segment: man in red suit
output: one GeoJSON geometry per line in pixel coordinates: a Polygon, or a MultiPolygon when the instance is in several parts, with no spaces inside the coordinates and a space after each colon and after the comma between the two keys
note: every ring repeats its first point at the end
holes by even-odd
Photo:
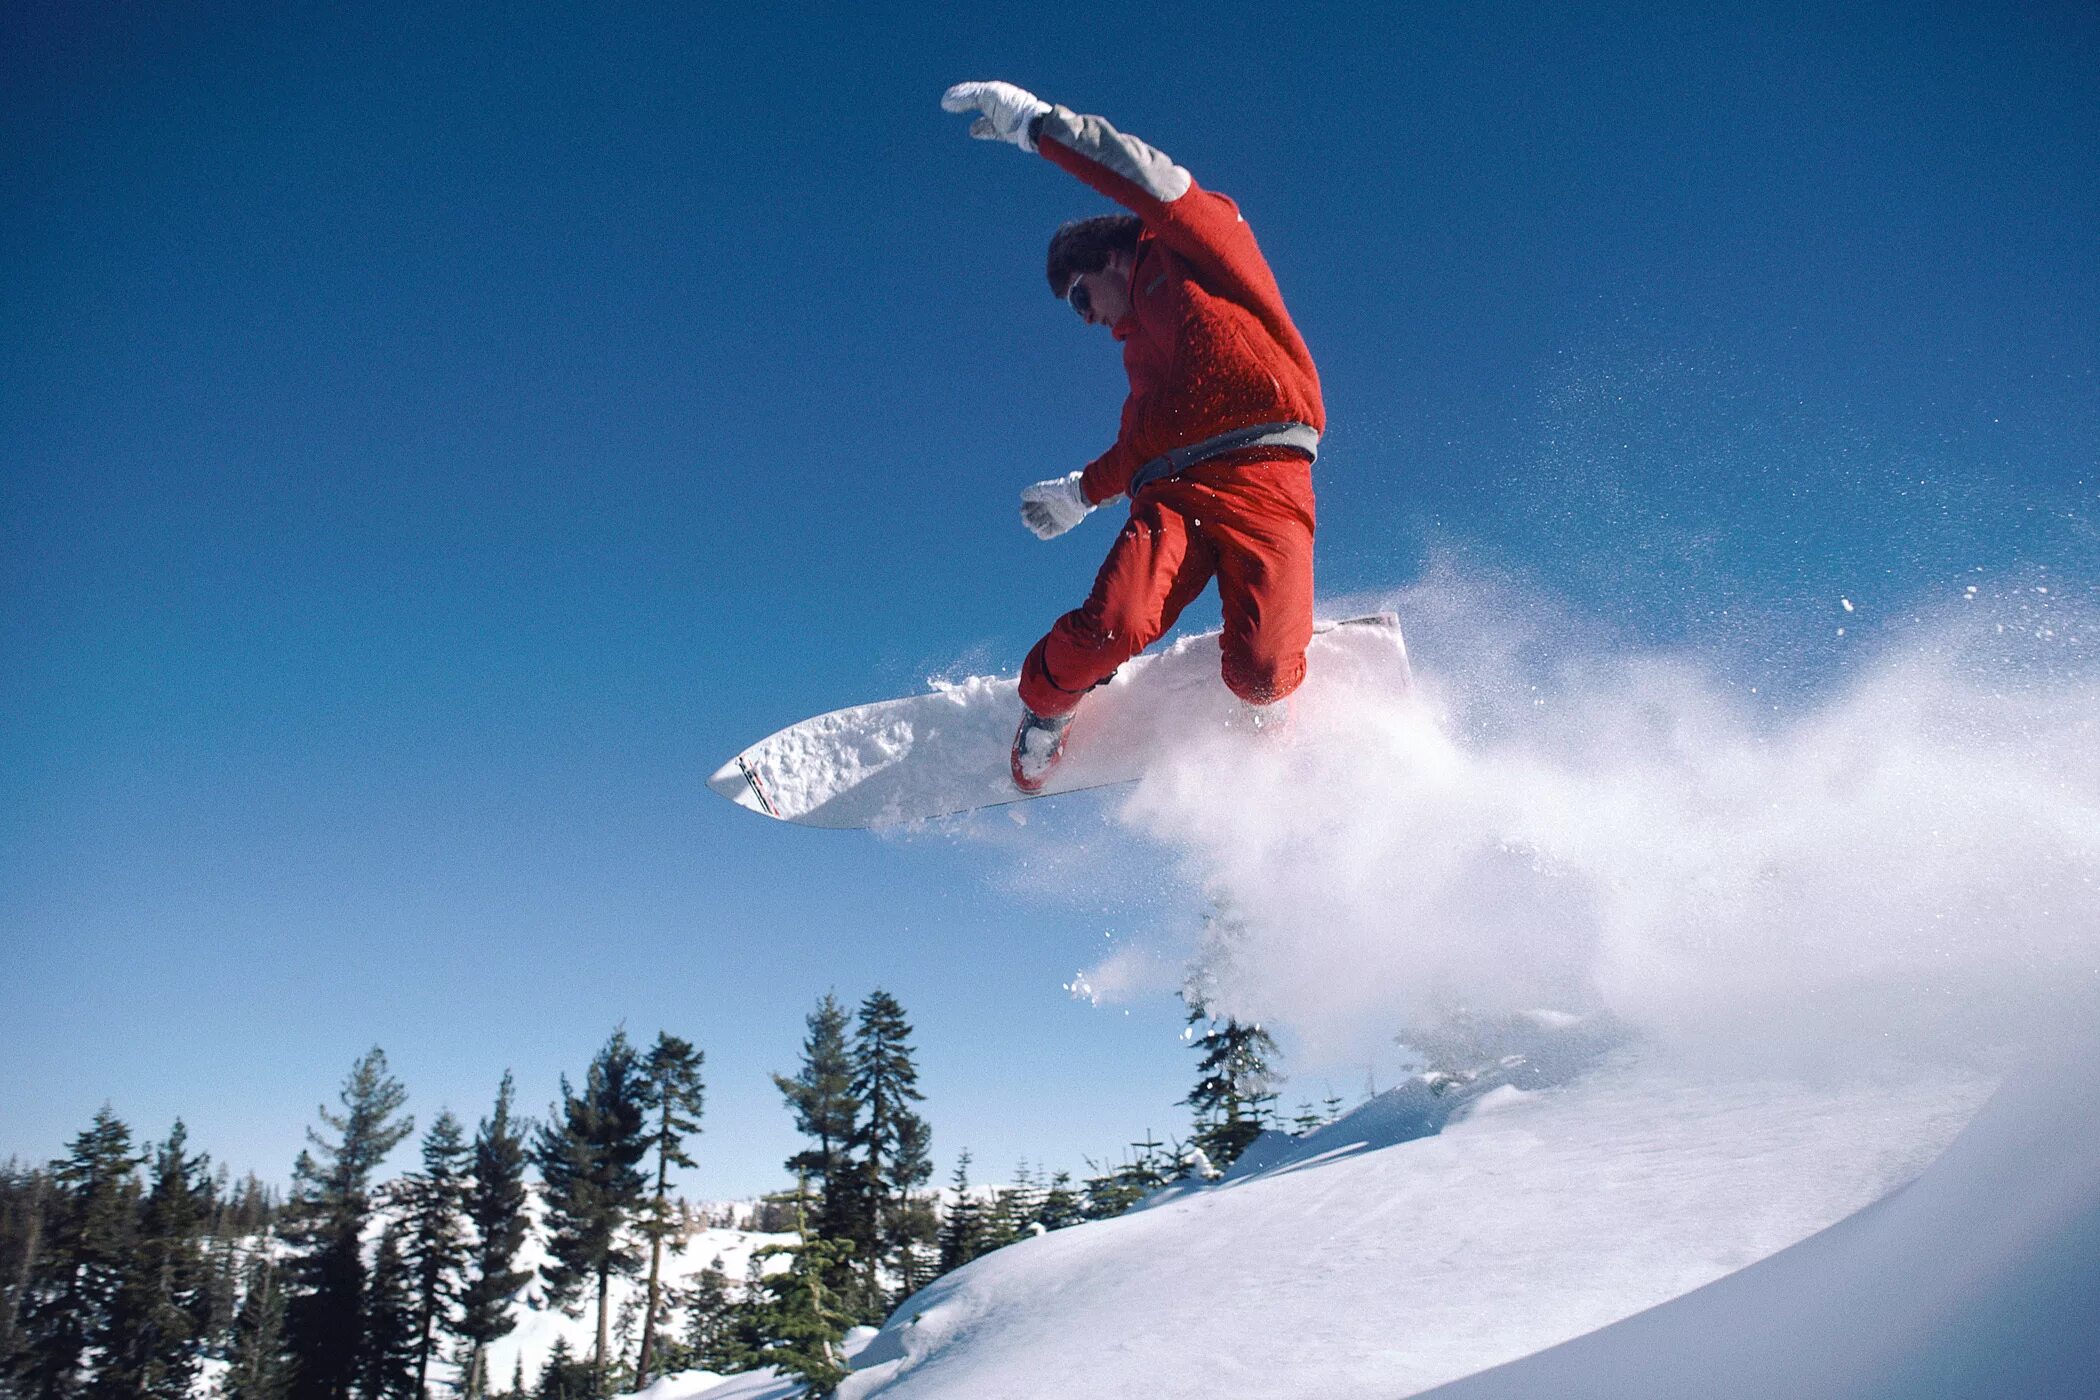
{"type": "Polygon", "coordinates": [[[1005,82],[969,82],[947,90],[944,109],[979,113],[969,132],[1040,154],[1132,212],[1067,223],[1050,242],[1047,271],[1052,292],[1120,342],[1130,386],[1115,443],[1086,467],[1022,492],[1022,521],[1043,540],[1067,531],[1094,508],[1128,496],[1131,511],[1083,606],[1061,617],[1027,657],[1019,686],[1024,712],[1013,745],[1013,780],[1022,791],[1039,792],[1063,750],[1065,736],[1085,694],[1171,627],[1180,613],[1215,577],[1223,612],[1221,676],[1258,726],[1275,723],[1302,677],[1312,628],[1315,507],[1310,470],[1325,423],[1317,371],[1250,230],[1230,198],[1203,189],[1170,158],[1095,117],[1076,114],[1005,82]]]}

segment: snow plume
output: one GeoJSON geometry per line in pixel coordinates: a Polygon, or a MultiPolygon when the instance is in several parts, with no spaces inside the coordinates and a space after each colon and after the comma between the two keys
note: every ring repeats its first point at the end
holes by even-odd
{"type": "MultiPolygon", "coordinates": [[[[1133,791],[1119,818],[1166,846],[1217,910],[1197,957],[1215,1011],[1282,1025],[1313,1061],[1336,1065],[1459,1011],[1606,1010],[1645,1035],[1695,1050],[1804,1064],[1885,1050],[1916,1057],[2013,1044],[2038,1021],[2092,1006],[2100,974],[2100,638],[2085,607],[2035,581],[1989,593],[1954,587],[1946,612],[1885,630],[1877,651],[1810,697],[1773,695],[1775,673],[1608,645],[1522,589],[1440,574],[1394,599],[1417,663],[1412,694],[1303,691],[1294,745],[1263,747],[1241,735],[1201,736],[1133,791]]],[[[1134,949],[1088,972],[1081,983],[1101,996],[1156,983],[1157,950],[1134,949]]]]}

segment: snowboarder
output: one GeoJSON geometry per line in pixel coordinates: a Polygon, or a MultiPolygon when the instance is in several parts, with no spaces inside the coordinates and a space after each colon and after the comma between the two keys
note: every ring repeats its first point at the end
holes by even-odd
{"type": "Polygon", "coordinates": [[[1278,723],[1305,672],[1305,649],[1312,635],[1315,504],[1310,471],[1325,420],[1316,368],[1249,228],[1230,199],[1199,187],[1184,168],[1098,117],[1075,114],[1007,82],[965,82],[943,94],[944,110],[979,113],[969,133],[1039,153],[1132,212],[1067,222],[1051,239],[1046,267],[1050,288],[1090,325],[1105,325],[1121,345],[1130,387],[1115,444],[1084,468],[1022,491],[1022,522],[1042,540],[1063,534],[1097,507],[1128,496],[1131,512],[1083,605],[1060,618],[1027,657],[1018,689],[1024,710],[1012,747],[1012,780],[1022,792],[1038,792],[1063,752],[1067,731],[1085,694],[1163,634],[1215,576],[1223,612],[1221,676],[1257,728],[1278,723]]]}

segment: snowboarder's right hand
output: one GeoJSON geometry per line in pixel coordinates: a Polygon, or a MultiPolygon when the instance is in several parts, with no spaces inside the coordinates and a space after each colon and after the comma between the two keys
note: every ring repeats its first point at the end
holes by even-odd
{"type": "Polygon", "coordinates": [[[1024,526],[1042,540],[1052,539],[1077,525],[1094,507],[1085,497],[1081,484],[1082,472],[1075,470],[1065,476],[1039,482],[1022,491],[1020,512],[1024,526]]]}
{"type": "Polygon", "coordinates": [[[946,112],[957,113],[975,110],[982,114],[971,123],[968,134],[979,139],[1008,141],[1031,153],[1036,149],[1030,135],[1030,128],[1036,118],[1050,112],[1051,105],[1016,85],[1001,81],[975,81],[954,84],[942,95],[941,106],[946,112]]]}

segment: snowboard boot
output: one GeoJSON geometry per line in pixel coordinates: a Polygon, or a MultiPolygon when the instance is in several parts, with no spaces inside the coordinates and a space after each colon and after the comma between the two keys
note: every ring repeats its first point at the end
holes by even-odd
{"type": "Polygon", "coordinates": [[[1025,708],[1014,738],[1011,754],[1011,775],[1017,790],[1032,795],[1039,793],[1062,755],[1066,736],[1077,711],[1060,716],[1039,716],[1025,708]]]}

